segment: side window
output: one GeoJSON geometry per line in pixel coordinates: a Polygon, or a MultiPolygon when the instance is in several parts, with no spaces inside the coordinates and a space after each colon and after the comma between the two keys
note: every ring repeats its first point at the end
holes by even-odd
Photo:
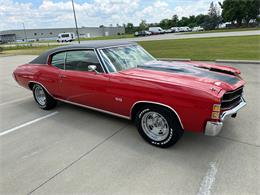
{"type": "Polygon", "coordinates": [[[88,66],[91,65],[96,65],[97,69],[95,69],[99,72],[103,72],[103,70],[101,66],[94,50],[80,50],[76,51],[68,51],[66,56],[65,67],[66,70],[71,70],[84,71],[88,71],[88,66]]]}
{"type": "Polygon", "coordinates": [[[64,68],[65,52],[61,52],[61,53],[54,54],[52,57],[51,64],[56,67],[60,69],[64,69],[64,68]]]}

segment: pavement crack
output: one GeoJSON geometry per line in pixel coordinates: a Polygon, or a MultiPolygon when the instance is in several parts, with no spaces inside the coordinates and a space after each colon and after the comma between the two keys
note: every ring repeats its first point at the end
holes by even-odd
{"type": "Polygon", "coordinates": [[[126,125],[122,127],[117,130],[111,135],[103,140],[97,144],[92,148],[83,154],[78,158],[73,161],[68,165],[62,169],[45,181],[34,189],[28,193],[28,195],[33,193],[41,187],[53,179],[57,176],[59,175],[72,166],[86,156],[92,152],[107,141],[120,132],[128,126],[126,125]]]}
{"type": "Polygon", "coordinates": [[[256,147],[260,147],[260,145],[252,144],[247,142],[241,141],[234,139],[222,136],[218,135],[217,137],[223,139],[238,143],[247,145],[256,147]]]}

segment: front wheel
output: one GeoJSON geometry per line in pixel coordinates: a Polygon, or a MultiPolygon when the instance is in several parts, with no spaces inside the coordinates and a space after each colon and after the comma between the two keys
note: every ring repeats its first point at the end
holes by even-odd
{"type": "Polygon", "coordinates": [[[147,142],[151,144],[159,147],[166,148],[173,145],[181,138],[183,134],[183,130],[177,117],[174,113],[169,110],[162,107],[156,106],[146,106],[148,107],[143,107],[136,115],[135,119],[135,123],[137,127],[139,133],[147,142]]]}
{"type": "Polygon", "coordinates": [[[48,94],[41,85],[37,84],[36,83],[33,87],[33,92],[34,98],[37,103],[41,109],[48,110],[52,109],[53,108],[57,105],[57,101],[48,94]]]}

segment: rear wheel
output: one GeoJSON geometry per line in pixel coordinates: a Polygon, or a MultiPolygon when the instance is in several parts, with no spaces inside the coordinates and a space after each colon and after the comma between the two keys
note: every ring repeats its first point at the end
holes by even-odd
{"type": "Polygon", "coordinates": [[[156,146],[165,148],[173,145],[182,137],[183,133],[180,123],[176,115],[169,110],[162,107],[156,106],[145,106],[136,114],[135,119],[135,123],[138,129],[139,134],[149,143],[156,146]]]}
{"type": "Polygon", "coordinates": [[[41,109],[48,110],[52,109],[53,108],[57,105],[57,101],[50,96],[44,89],[41,85],[37,84],[36,83],[33,87],[33,92],[34,98],[37,103],[41,109]]]}

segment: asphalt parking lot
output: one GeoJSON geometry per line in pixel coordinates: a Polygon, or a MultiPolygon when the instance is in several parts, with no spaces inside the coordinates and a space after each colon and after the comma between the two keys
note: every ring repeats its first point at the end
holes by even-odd
{"type": "Polygon", "coordinates": [[[167,149],[156,148],[146,143],[139,135],[134,125],[127,120],[66,104],[60,103],[54,110],[46,111],[39,109],[33,99],[31,92],[17,85],[13,80],[11,73],[17,65],[30,61],[35,56],[12,56],[0,58],[0,89],[1,97],[0,108],[1,112],[0,129],[0,194],[66,194],[159,194],[260,194],[260,100],[260,64],[229,64],[240,69],[244,78],[247,82],[245,89],[245,98],[248,104],[239,113],[236,119],[226,121],[224,128],[218,137],[207,137],[202,135],[187,132],[175,146],[167,149]]]}

